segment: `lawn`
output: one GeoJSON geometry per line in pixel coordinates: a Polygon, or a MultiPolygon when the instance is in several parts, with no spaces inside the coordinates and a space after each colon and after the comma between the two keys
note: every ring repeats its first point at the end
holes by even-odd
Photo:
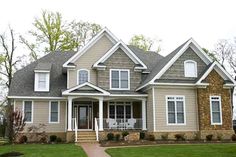
{"type": "Polygon", "coordinates": [[[15,151],[23,153],[25,155],[22,157],[76,157],[74,156],[81,157],[86,157],[86,155],[82,148],[73,144],[32,144],[22,144],[20,145],[8,145],[0,146],[0,157],[1,155],[1,154],[13,151],[15,151]]]}
{"type": "Polygon", "coordinates": [[[236,157],[236,144],[204,144],[200,145],[170,145],[150,146],[136,147],[116,148],[111,148],[106,150],[107,153],[111,155],[111,157],[236,157]]]}

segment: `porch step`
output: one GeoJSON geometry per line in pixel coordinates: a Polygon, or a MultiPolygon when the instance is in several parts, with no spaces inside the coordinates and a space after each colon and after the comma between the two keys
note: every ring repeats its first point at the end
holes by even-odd
{"type": "Polygon", "coordinates": [[[80,143],[87,143],[85,142],[90,143],[98,142],[96,140],[96,133],[93,131],[85,131],[87,132],[83,131],[79,131],[78,133],[77,142],[80,143]]]}

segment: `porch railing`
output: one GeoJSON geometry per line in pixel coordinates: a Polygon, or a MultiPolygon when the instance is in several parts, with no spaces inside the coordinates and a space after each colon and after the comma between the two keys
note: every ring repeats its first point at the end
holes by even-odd
{"type": "MultiPolygon", "coordinates": [[[[108,118],[104,118],[103,121],[103,129],[106,129],[111,130],[109,129],[116,130],[136,130],[134,129],[138,130],[142,129],[142,118],[138,118],[122,119],[116,119],[108,118]]],[[[99,119],[97,118],[98,128],[99,126],[99,119]]]]}
{"type": "Polygon", "coordinates": [[[78,132],[77,119],[76,118],[72,118],[72,130],[75,131],[75,142],[77,142],[78,138],[78,132]]]}

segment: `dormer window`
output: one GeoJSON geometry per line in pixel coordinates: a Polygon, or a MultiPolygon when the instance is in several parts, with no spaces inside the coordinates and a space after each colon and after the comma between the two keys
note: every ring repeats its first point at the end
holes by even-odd
{"type": "Polygon", "coordinates": [[[184,69],[185,77],[197,77],[197,62],[196,62],[192,60],[186,60],[184,63],[184,69]]]}
{"type": "Polygon", "coordinates": [[[35,91],[49,91],[49,77],[50,79],[49,75],[49,72],[35,71],[35,91]]]}
{"type": "Polygon", "coordinates": [[[77,84],[82,84],[86,82],[89,82],[89,70],[85,69],[81,69],[77,71],[79,72],[78,73],[77,76],[78,74],[77,79],[77,84]]]}

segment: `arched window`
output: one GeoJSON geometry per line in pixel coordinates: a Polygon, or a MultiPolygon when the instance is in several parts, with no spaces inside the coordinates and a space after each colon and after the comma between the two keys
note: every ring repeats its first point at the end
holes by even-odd
{"type": "Polygon", "coordinates": [[[184,63],[184,69],[185,77],[197,77],[197,62],[196,62],[192,60],[186,60],[184,63]]]}
{"type": "Polygon", "coordinates": [[[78,69],[77,83],[78,84],[82,84],[89,81],[89,70],[85,69],[80,69],[79,71],[78,69]]]}

